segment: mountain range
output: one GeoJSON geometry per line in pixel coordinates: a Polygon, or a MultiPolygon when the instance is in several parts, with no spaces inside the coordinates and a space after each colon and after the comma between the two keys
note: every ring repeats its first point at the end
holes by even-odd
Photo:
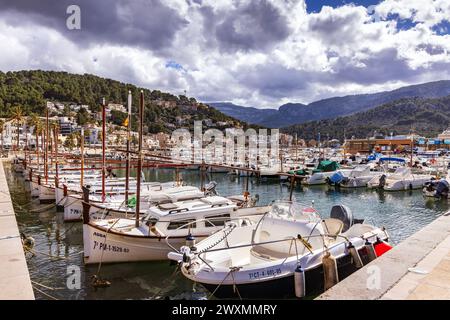
{"type": "Polygon", "coordinates": [[[248,108],[227,103],[216,102],[209,104],[225,114],[247,122],[271,128],[278,128],[319,120],[330,119],[362,112],[399,99],[416,97],[427,98],[438,98],[450,95],[450,80],[441,80],[422,84],[407,86],[395,90],[369,94],[360,94],[329,98],[313,102],[307,105],[299,103],[291,103],[285,104],[276,109],[266,109],[248,108]]]}
{"type": "Polygon", "coordinates": [[[372,109],[347,116],[324,120],[312,121],[305,123],[282,128],[281,131],[292,135],[296,134],[303,139],[308,140],[313,139],[317,140],[320,132],[321,140],[336,138],[341,140],[352,137],[361,138],[371,137],[376,133],[380,135],[392,135],[407,134],[412,132],[429,137],[434,137],[448,127],[450,123],[450,95],[442,98],[404,98],[387,103],[372,109]]]}

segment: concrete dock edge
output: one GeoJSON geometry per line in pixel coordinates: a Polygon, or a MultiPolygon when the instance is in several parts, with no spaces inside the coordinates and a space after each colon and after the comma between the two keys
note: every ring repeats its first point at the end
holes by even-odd
{"type": "MultiPolygon", "coordinates": [[[[316,298],[318,300],[367,300],[390,299],[402,299],[415,298],[411,294],[414,290],[409,280],[409,289],[405,284],[398,285],[403,279],[407,279],[413,272],[415,268],[419,269],[425,265],[431,265],[426,261],[436,260],[435,253],[448,250],[442,253],[448,253],[450,248],[442,248],[442,244],[446,244],[450,236],[450,212],[448,212],[411,236],[377,259],[368,264],[316,298]]],[[[426,273],[432,272],[433,266],[424,271],[426,273]]],[[[445,259],[445,254],[441,254],[439,259],[445,259]]],[[[434,265],[438,264],[437,260],[434,265]]],[[[450,294],[450,287],[448,290],[450,294]]]]}
{"type": "Polygon", "coordinates": [[[0,300],[33,300],[35,299],[25,256],[23,249],[15,214],[3,166],[3,161],[0,160],[0,300]]]}

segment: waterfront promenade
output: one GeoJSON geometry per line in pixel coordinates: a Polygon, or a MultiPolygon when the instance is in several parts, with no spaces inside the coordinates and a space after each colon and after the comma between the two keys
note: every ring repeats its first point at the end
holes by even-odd
{"type": "Polygon", "coordinates": [[[18,227],[7,183],[2,160],[0,160],[0,271],[0,300],[34,300],[34,295],[29,274],[18,227]]]}
{"type": "Polygon", "coordinates": [[[411,236],[396,246],[384,255],[360,269],[318,297],[317,300],[407,300],[450,299],[450,211],[411,236]]]}

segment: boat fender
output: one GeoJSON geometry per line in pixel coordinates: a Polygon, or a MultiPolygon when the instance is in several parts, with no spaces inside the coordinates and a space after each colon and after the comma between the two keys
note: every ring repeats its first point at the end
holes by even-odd
{"type": "Polygon", "coordinates": [[[376,259],[377,257],[374,247],[373,243],[369,242],[367,238],[365,242],[365,247],[369,261],[370,262],[376,259]]]}
{"type": "Polygon", "coordinates": [[[377,242],[374,245],[375,252],[377,256],[378,257],[379,257],[385,253],[393,248],[390,244],[385,241],[381,240],[382,239],[377,238],[377,242]]]}
{"type": "Polygon", "coordinates": [[[357,268],[359,269],[360,268],[363,266],[363,263],[360,256],[358,251],[351,242],[350,242],[347,248],[351,256],[353,265],[357,268]]]}
{"type": "Polygon", "coordinates": [[[190,232],[186,238],[186,246],[192,249],[193,248],[195,247],[196,240],[194,236],[193,236],[190,232]]]}
{"type": "Polygon", "coordinates": [[[306,294],[305,277],[305,273],[301,266],[299,265],[295,268],[294,274],[294,278],[295,296],[298,298],[303,298],[306,294]]]}
{"type": "Polygon", "coordinates": [[[322,259],[322,263],[324,274],[324,290],[328,290],[329,289],[339,282],[339,279],[337,266],[337,262],[334,256],[332,256],[330,252],[326,252],[322,259]]]}

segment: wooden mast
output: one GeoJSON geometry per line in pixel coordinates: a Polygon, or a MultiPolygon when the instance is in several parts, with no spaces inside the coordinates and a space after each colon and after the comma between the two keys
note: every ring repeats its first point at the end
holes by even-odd
{"type": "Polygon", "coordinates": [[[141,184],[142,159],[143,155],[142,151],[143,137],[143,122],[144,116],[143,118],[144,108],[144,94],[141,89],[140,95],[139,116],[139,133],[138,156],[137,173],[136,200],[136,215],[135,227],[139,227],[140,200],[141,184]]]}
{"type": "Polygon", "coordinates": [[[54,128],[54,137],[55,155],[55,186],[58,187],[59,181],[59,171],[58,164],[59,166],[58,159],[58,128],[56,125],[54,128]]]}
{"type": "Polygon", "coordinates": [[[82,126],[81,131],[81,139],[80,143],[81,157],[81,169],[80,184],[81,189],[84,185],[84,129],[82,126]]]}
{"type": "Polygon", "coordinates": [[[131,112],[132,98],[131,91],[129,91],[128,94],[128,113],[127,120],[128,118],[127,129],[127,133],[126,152],[127,150],[126,157],[126,172],[125,191],[125,203],[128,204],[129,194],[129,186],[130,164],[130,150],[131,128],[131,112]]]}
{"type": "Polygon", "coordinates": [[[48,182],[48,150],[49,144],[48,146],[49,138],[49,118],[48,107],[46,110],[46,125],[45,144],[45,160],[44,158],[45,166],[45,170],[44,168],[45,174],[45,179],[46,185],[48,182]]]}
{"type": "Polygon", "coordinates": [[[105,184],[106,174],[106,165],[105,167],[106,159],[106,113],[105,98],[103,98],[102,103],[102,202],[105,202],[106,196],[105,184]]]}

